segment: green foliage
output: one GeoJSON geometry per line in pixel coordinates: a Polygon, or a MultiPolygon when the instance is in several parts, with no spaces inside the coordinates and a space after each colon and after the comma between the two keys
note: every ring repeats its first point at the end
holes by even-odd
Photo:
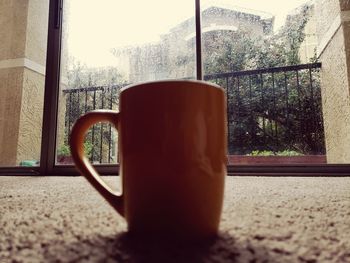
{"type": "Polygon", "coordinates": [[[86,156],[90,157],[92,152],[93,146],[91,142],[90,141],[86,141],[85,143],[84,141],[84,151],[86,156]]]}
{"type": "Polygon", "coordinates": [[[125,79],[123,75],[119,71],[117,68],[113,67],[89,68],[84,64],[72,57],[69,58],[70,70],[67,71],[68,84],[68,88],[74,89],[78,88],[87,87],[98,86],[119,85],[125,83],[125,79]]]}
{"type": "MultiPolygon", "coordinates": [[[[58,148],[57,153],[58,156],[71,156],[71,153],[70,148],[67,144],[63,144],[58,148]]],[[[84,144],[84,151],[86,156],[90,157],[91,155],[93,146],[92,146],[91,142],[86,141],[84,144]]]]}
{"type": "Polygon", "coordinates": [[[60,146],[57,151],[57,155],[60,156],[69,156],[71,155],[70,148],[68,145],[64,144],[60,146]]]}
{"type": "Polygon", "coordinates": [[[309,5],[303,5],[297,14],[287,16],[285,24],[278,33],[271,35],[256,36],[250,32],[245,31],[241,29],[235,32],[220,32],[212,33],[208,35],[204,35],[203,41],[204,45],[204,73],[209,74],[220,73],[253,69],[260,68],[269,68],[274,67],[300,64],[299,53],[299,49],[301,44],[305,38],[304,28],[310,17],[313,7],[309,5]]]}
{"type": "MultiPolygon", "coordinates": [[[[273,152],[283,152],[287,149],[305,154],[319,154],[325,152],[323,129],[321,100],[319,76],[315,70],[310,84],[310,73],[307,69],[305,71],[268,74],[244,76],[233,78],[214,80],[217,84],[227,88],[229,124],[229,154],[249,154],[253,148],[262,153],[267,150],[273,152]]],[[[301,44],[305,38],[304,28],[308,21],[312,12],[312,6],[305,4],[295,14],[288,16],[285,25],[276,33],[272,35],[257,36],[241,29],[235,32],[218,32],[207,35],[203,38],[204,48],[204,73],[209,74],[222,73],[294,65],[300,64],[299,51],[301,44]]],[[[315,55],[312,62],[318,61],[315,55]]]]}
{"type": "Polygon", "coordinates": [[[257,44],[256,40],[252,38],[250,33],[242,30],[237,32],[218,32],[205,35],[203,40],[204,46],[204,71],[207,74],[229,72],[244,70],[252,66],[254,54],[256,54],[257,44]]]}
{"type": "Polygon", "coordinates": [[[249,154],[246,155],[250,156],[301,156],[304,154],[291,150],[287,150],[276,152],[264,150],[265,151],[254,150],[256,151],[253,151],[249,154]]]}

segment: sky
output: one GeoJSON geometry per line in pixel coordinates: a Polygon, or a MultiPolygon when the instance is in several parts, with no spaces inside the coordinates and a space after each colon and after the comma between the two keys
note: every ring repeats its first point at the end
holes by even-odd
{"type": "MultiPolygon", "coordinates": [[[[166,33],[175,25],[194,15],[194,0],[93,0],[70,0],[65,2],[64,13],[68,39],[64,42],[67,46],[70,54],[90,67],[112,66],[116,64],[115,57],[110,53],[111,48],[117,48],[119,47],[157,41],[160,34],[166,33]]],[[[267,12],[275,16],[275,31],[284,23],[286,15],[293,9],[308,1],[309,0],[289,0],[287,1],[279,0],[202,0],[202,6],[218,3],[228,3],[235,6],[267,12]]]]}

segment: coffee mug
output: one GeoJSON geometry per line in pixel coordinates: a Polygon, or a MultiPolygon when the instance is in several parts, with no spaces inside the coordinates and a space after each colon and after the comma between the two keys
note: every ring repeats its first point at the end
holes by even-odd
{"type": "Polygon", "coordinates": [[[143,83],[129,86],[122,89],[120,95],[119,112],[108,110],[97,110],[90,112],[78,119],[72,130],[70,140],[72,156],[76,166],[97,191],[127,220],[129,233],[147,236],[177,238],[194,240],[215,236],[218,230],[223,201],[224,182],[227,171],[227,121],[225,92],[219,86],[202,81],[180,80],[170,80],[143,83]],[[122,193],[115,193],[107,186],[85,156],[83,147],[84,137],[88,129],[97,122],[109,122],[115,126],[119,134],[118,147],[122,187],[122,193]]]}

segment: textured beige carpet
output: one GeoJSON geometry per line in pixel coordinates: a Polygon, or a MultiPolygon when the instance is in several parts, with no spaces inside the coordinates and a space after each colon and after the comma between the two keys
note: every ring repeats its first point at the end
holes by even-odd
{"type": "MultiPolygon", "coordinates": [[[[124,221],[88,184],[83,177],[0,177],[0,263],[13,262],[309,262],[350,262],[350,178],[317,178],[227,177],[224,210],[222,217],[220,236],[210,244],[192,246],[172,245],[132,240],[125,234],[126,226],[124,221]]],[[[115,177],[108,177],[104,179],[111,184],[117,185],[118,181],[115,177]]]]}

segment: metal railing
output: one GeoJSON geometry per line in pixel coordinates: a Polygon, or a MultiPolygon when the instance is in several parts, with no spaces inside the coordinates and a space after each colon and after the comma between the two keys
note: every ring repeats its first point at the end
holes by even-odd
{"type": "MultiPolygon", "coordinates": [[[[319,77],[320,63],[301,65],[207,75],[203,79],[219,84],[226,90],[227,96],[229,154],[235,154],[244,155],[267,151],[275,153],[287,151],[314,155],[325,153],[321,98],[321,91],[319,77]]],[[[126,85],[113,85],[115,86],[92,87],[63,90],[66,101],[65,128],[66,140],[73,123],[81,115],[93,109],[117,109],[120,89],[126,85]]],[[[114,132],[109,124],[100,124],[94,126],[87,135],[86,144],[86,150],[90,160],[96,163],[111,163],[116,162],[117,157],[114,132]]]]}
{"type": "Polygon", "coordinates": [[[249,154],[255,151],[259,152],[268,151],[275,153],[285,151],[316,155],[325,153],[324,135],[320,80],[319,71],[321,67],[320,63],[309,64],[227,73],[209,75],[205,76],[205,80],[214,82],[225,88],[227,93],[228,125],[229,154],[249,154]]]}
{"type": "MultiPolygon", "coordinates": [[[[69,135],[73,124],[80,116],[92,110],[99,109],[111,109],[118,110],[119,94],[121,88],[126,85],[113,85],[111,86],[85,87],[81,88],[63,90],[66,104],[65,117],[65,126],[64,137],[65,145],[67,145],[69,135]]],[[[89,131],[86,137],[85,146],[85,150],[90,160],[94,163],[115,163],[117,160],[116,143],[117,134],[114,133],[110,124],[101,123],[93,126],[89,131]]]]}

